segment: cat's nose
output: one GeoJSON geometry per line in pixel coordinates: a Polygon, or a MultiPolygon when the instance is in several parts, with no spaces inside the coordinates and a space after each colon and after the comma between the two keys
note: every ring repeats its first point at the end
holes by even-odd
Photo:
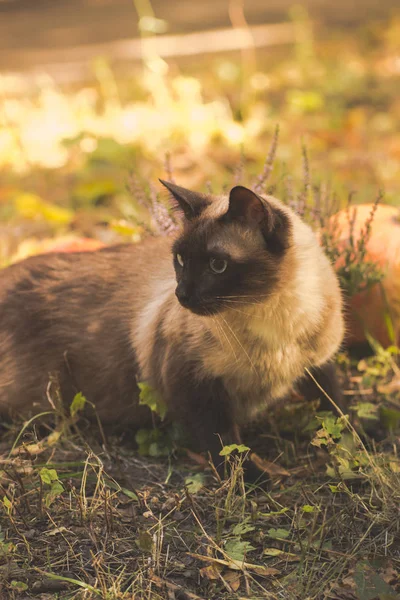
{"type": "Polygon", "coordinates": [[[187,306],[190,302],[190,295],[186,289],[182,287],[178,286],[175,291],[176,296],[179,301],[183,306],[187,306]]]}

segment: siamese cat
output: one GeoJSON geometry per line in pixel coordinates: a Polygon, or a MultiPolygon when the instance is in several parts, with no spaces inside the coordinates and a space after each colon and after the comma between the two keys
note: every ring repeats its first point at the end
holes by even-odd
{"type": "MultiPolygon", "coordinates": [[[[236,441],[238,428],[253,419],[259,410],[285,399],[292,386],[311,387],[311,396],[325,398],[313,381],[307,380],[305,369],[311,369],[318,383],[338,403],[341,396],[330,361],[341,344],[344,332],[341,293],[336,275],[311,229],[288,207],[272,196],[262,197],[242,186],[235,186],[228,195],[214,196],[191,191],[161,180],[182,213],[182,229],[174,239],[167,237],[149,238],[139,245],[121,245],[85,253],[34,256],[0,271],[0,411],[3,415],[31,413],[49,409],[55,378],[66,406],[79,391],[94,405],[103,424],[140,427],[149,421],[149,408],[139,405],[137,382],[145,381],[158,391],[167,405],[169,417],[182,423],[198,450],[208,451],[215,465],[221,470],[220,444],[236,441]]],[[[254,465],[248,463],[248,478],[255,478],[254,465]]]]}

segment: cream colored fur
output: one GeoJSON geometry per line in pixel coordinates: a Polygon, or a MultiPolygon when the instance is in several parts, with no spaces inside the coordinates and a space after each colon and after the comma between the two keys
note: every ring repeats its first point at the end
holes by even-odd
{"type": "MultiPolygon", "coordinates": [[[[268,201],[282,210],[289,216],[292,227],[291,245],[283,261],[278,284],[273,294],[265,301],[249,298],[232,298],[224,312],[212,317],[198,316],[181,307],[175,296],[176,281],[171,258],[163,261],[163,278],[155,277],[148,287],[143,309],[135,317],[132,328],[132,340],[139,362],[142,377],[146,379],[153,350],[155,331],[161,312],[164,316],[163,333],[171,343],[163,360],[168,361],[168,352],[172,351],[172,342],[187,343],[189,332],[191,349],[197,354],[199,372],[222,378],[232,398],[238,423],[246,421],[260,409],[284,396],[296,380],[304,374],[306,367],[322,365],[336,353],[342,341],[344,330],[341,295],[337,278],[311,229],[291,210],[273,197],[267,197],[268,201]]],[[[202,218],[214,218],[227,211],[228,198],[220,197],[203,212],[202,218]]],[[[163,386],[168,390],[168,381],[163,374],[163,386]]]]}

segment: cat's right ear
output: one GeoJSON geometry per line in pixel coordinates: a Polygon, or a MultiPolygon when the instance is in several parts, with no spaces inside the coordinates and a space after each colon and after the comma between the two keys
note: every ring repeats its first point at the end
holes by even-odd
{"type": "Polygon", "coordinates": [[[191,220],[199,216],[201,213],[210,203],[207,197],[203,194],[192,191],[172,183],[159,179],[162,185],[166,187],[171,194],[173,199],[176,203],[177,207],[181,209],[185,215],[186,219],[191,220]]]}

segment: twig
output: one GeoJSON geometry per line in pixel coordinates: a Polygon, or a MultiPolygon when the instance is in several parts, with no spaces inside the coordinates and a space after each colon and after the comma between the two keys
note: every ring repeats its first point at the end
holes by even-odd
{"type": "Polygon", "coordinates": [[[150,578],[156,586],[162,588],[166,588],[174,592],[179,593],[179,599],[182,600],[205,600],[205,599],[197,595],[182,588],[182,586],[173,583],[165,580],[158,576],[154,574],[150,574],[150,578]]]}
{"type": "Polygon", "coordinates": [[[254,187],[254,191],[258,193],[259,192],[265,191],[265,184],[269,177],[273,168],[273,166],[276,154],[277,146],[279,138],[279,125],[276,125],[274,134],[269,151],[268,155],[264,164],[263,170],[260,176],[258,177],[257,182],[254,187]]]}

